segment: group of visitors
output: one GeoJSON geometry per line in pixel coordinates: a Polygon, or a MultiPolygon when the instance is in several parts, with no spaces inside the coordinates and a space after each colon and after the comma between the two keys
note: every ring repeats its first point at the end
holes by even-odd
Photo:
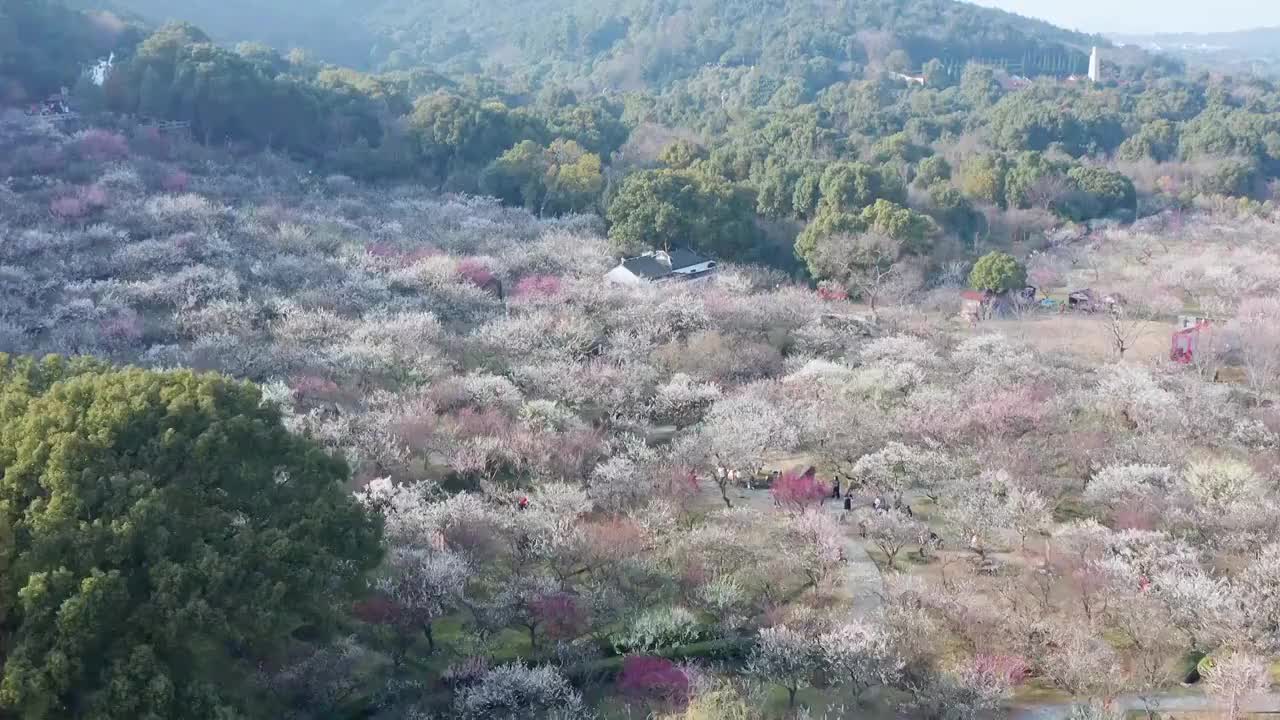
{"type": "MultiPolygon", "coordinates": [[[[841,522],[845,521],[855,508],[855,497],[850,487],[843,484],[840,477],[835,477],[831,483],[830,498],[842,502],[841,522]]],[[[890,500],[882,496],[872,497],[871,508],[876,513],[885,513],[895,510],[903,513],[910,518],[914,518],[914,509],[899,495],[890,500]]],[[[752,473],[731,469],[722,463],[717,463],[712,471],[719,483],[743,484],[748,489],[752,489],[752,473]]],[[[920,557],[926,560],[930,552],[943,550],[943,541],[940,535],[926,527],[921,532],[918,540],[920,557]]],[[[771,486],[781,478],[782,472],[773,469],[768,476],[768,485],[771,486]]],[[[861,520],[858,527],[860,536],[865,539],[869,533],[867,521],[861,520]]],[[[817,468],[810,465],[801,476],[811,479],[816,478],[817,468]]],[[[696,473],[690,472],[690,479],[696,482],[696,473]]],[[[779,500],[774,498],[775,506],[780,506],[779,500]]],[[[524,498],[520,509],[524,508],[524,498]]]]}

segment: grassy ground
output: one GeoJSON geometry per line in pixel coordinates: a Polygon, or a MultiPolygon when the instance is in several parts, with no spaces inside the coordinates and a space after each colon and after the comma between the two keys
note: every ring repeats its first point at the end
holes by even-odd
{"type": "MultiPolygon", "coordinates": [[[[1043,352],[1071,354],[1093,362],[1112,362],[1117,358],[1103,315],[1059,314],[1033,315],[1022,319],[992,320],[980,323],[969,332],[976,333],[998,332],[1012,339],[1023,341],[1043,352]]],[[[1137,326],[1133,348],[1126,352],[1125,359],[1140,362],[1162,361],[1167,358],[1174,327],[1169,322],[1142,322],[1137,326]]]]}

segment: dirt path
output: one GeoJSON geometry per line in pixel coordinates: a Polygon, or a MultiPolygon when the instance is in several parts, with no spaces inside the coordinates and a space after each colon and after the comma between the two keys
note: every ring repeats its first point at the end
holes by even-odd
{"type": "MultiPolygon", "coordinates": [[[[1177,717],[1182,713],[1201,716],[1223,710],[1221,705],[1214,699],[1192,690],[1174,691],[1155,694],[1155,708],[1162,717],[1177,717]]],[[[1011,707],[1010,720],[1063,720],[1069,717],[1073,706],[1068,703],[1047,703],[1011,707]]],[[[1271,693],[1244,704],[1244,710],[1253,713],[1280,713],[1280,693],[1271,693]]],[[[1142,700],[1136,696],[1125,695],[1115,699],[1112,704],[1119,712],[1142,711],[1145,707],[1142,700]]]]}
{"type": "MultiPolygon", "coordinates": [[[[853,613],[859,618],[879,612],[883,604],[884,584],[878,567],[867,553],[864,543],[857,535],[852,524],[844,524],[844,552],[846,563],[843,575],[843,585],[851,601],[853,613]]],[[[744,488],[734,488],[730,493],[730,499],[737,505],[742,505],[764,512],[780,512],[774,505],[772,498],[767,490],[748,490],[744,488]]],[[[830,500],[823,505],[822,511],[829,513],[838,519],[844,512],[841,502],[830,500]]]]}

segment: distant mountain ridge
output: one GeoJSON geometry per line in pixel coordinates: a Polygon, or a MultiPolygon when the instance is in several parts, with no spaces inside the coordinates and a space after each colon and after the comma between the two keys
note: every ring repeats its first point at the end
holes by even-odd
{"type": "Polygon", "coordinates": [[[1110,38],[1117,42],[1140,45],[1152,49],[1182,49],[1191,50],[1200,49],[1204,51],[1233,50],[1247,52],[1280,54],[1280,26],[1255,28],[1228,32],[1198,33],[1194,32],[1149,34],[1141,35],[1119,34],[1109,34],[1110,38]]]}
{"type": "Polygon", "coordinates": [[[284,50],[300,46],[326,61],[367,69],[426,67],[456,72],[505,71],[516,67],[535,75],[553,74],[613,87],[658,86],[693,75],[706,65],[758,67],[794,76],[822,76],[845,66],[887,62],[917,68],[934,57],[950,64],[976,59],[1003,61],[1047,70],[1086,64],[1089,46],[1108,43],[1104,38],[1059,28],[1046,22],[953,0],[515,0],[503,3],[479,0],[188,0],[179,5],[168,0],[73,0],[77,5],[118,6],[155,22],[176,19],[192,22],[221,42],[259,41],[284,50]]]}
{"type": "Polygon", "coordinates": [[[1198,33],[1192,32],[1137,35],[1115,34],[1108,36],[1115,42],[1169,55],[1204,69],[1226,72],[1241,72],[1274,75],[1280,74],[1280,26],[1255,28],[1229,32],[1198,33]]]}
{"type": "Polygon", "coordinates": [[[289,0],[191,0],[178,3],[168,0],[65,0],[66,5],[79,9],[102,9],[156,26],[172,21],[190,22],[222,43],[256,42],[284,51],[300,47],[330,63],[364,69],[372,67],[378,55],[378,37],[360,22],[353,22],[346,16],[349,9],[357,5],[349,0],[314,0],[294,3],[289,0]]]}

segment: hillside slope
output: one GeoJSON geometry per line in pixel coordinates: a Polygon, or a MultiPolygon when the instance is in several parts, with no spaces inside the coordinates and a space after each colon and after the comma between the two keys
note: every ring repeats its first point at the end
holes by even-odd
{"type": "Polygon", "coordinates": [[[187,3],[173,3],[166,0],[66,0],[66,5],[80,9],[102,9],[155,26],[172,21],[185,21],[198,26],[216,40],[228,44],[243,42],[259,43],[285,51],[299,47],[328,62],[344,66],[363,69],[371,68],[381,55],[377,37],[358,21],[352,22],[349,0],[317,0],[313,2],[234,0],[219,2],[196,1],[187,3]]]}
{"type": "Polygon", "coordinates": [[[180,19],[196,23],[221,41],[256,40],[283,47],[300,45],[333,62],[398,69],[423,66],[470,71],[518,68],[533,77],[589,78],[595,86],[656,87],[692,74],[705,65],[758,66],[795,75],[826,73],[868,63],[883,63],[911,70],[934,58],[953,63],[979,57],[1027,64],[1029,73],[1082,65],[1089,45],[1106,41],[1005,12],[947,0],[525,0],[503,4],[454,0],[429,3],[401,0],[254,3],[193,0],[178,10],[159,0],[109,0],[116,5],[155,20],[180,19]]]}

